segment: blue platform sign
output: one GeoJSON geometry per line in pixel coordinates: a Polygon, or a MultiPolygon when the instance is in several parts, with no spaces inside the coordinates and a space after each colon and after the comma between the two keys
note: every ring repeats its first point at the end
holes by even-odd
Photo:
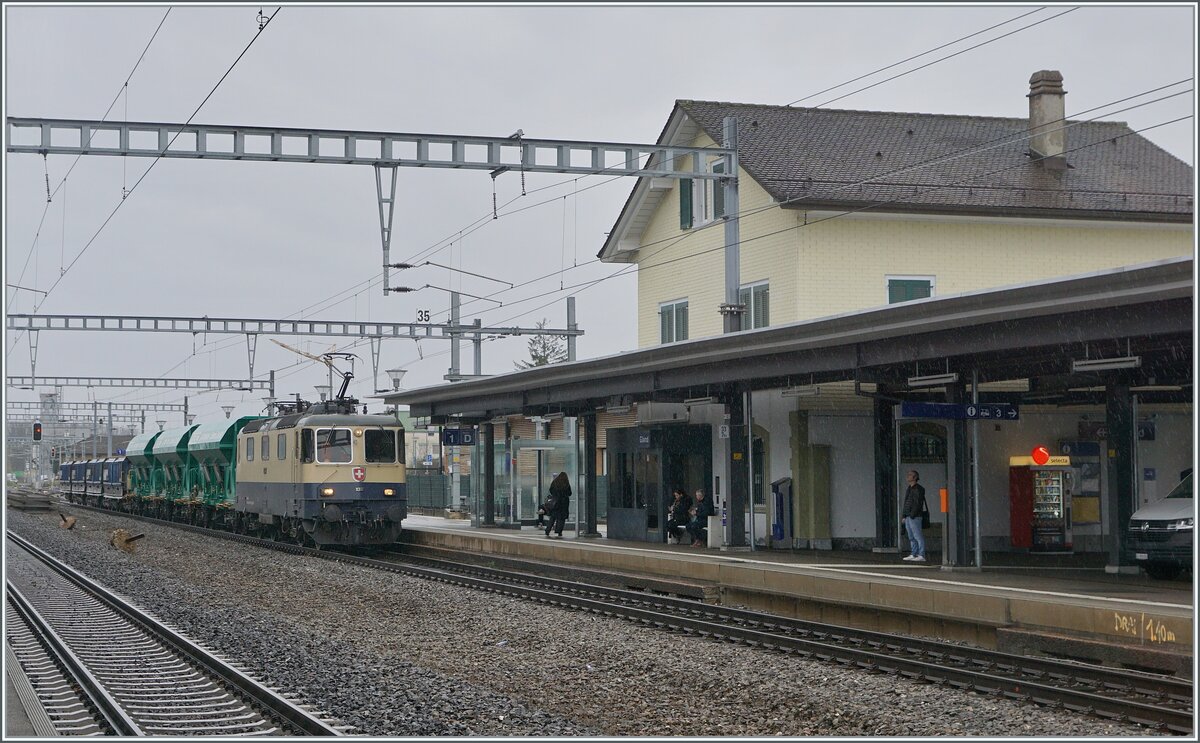
{"type": "Polygon", "coordinates": [[[444,429],[442,432],[442,444],[446,446],[473,446],[475,443],[475,432],[471,429],[444,429]]]}
{"type": "Polygon", "coordinates": [[[951,419],[962,419],[966,417],[961,405],[948,403],[901,402],[901,417],[906,418],[951,419]]]}
{"type": "Polygon", "coordinates": [[[1019,407],[1008,403],[970,403],[964,404],[942,403],[901,402],[901,418],[949,419],[947,420],[981,420],[1014,421],[1019,419],[1019,407]]]}

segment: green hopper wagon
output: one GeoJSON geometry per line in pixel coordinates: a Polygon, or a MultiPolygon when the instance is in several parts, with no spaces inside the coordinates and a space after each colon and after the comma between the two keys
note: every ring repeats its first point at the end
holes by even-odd
{"type": "Polygon", "coordinates": [[[236,437],[246,423],[261,416],[246,416],[233,421],[227,420],[199,425],[192,433],[187,444],[189,462],[185,477],[185,492],[196,492],[206,506],[232,505],[234,501],[235,475],[236,437]]]}

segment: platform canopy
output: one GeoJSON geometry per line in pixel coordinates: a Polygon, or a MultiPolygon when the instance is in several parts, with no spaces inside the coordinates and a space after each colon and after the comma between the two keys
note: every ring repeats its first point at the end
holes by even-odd
{"type": "Polygon", "coordinates": [[[751,390],[854,381],[861,390],[907,400],[937,399],[928,387],[911,387],[907,381],[914,376],[955,373],[968,384],[975,372],[980,383],[1028,379],[1027,389],[1004,396],[1008,402],[1064,405],[1102,403],[1106,384],[1127,384],[1146,402],[1192,402],[1194,354],[1194,260],[1188,256],[1087,274],[914,301],[782,325],[652,347],[599,358],[553,365],[482,379],[382,395],[387,404],[409,405],[411,414],[439,423],[454,419],[467,424],[509,414],[581,413],[646,401],[676,402],[704,396],[727,396],[751,390]]]}

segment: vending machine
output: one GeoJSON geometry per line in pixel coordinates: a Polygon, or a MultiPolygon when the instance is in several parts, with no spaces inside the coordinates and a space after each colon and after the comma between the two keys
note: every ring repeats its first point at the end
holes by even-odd
{"type": "Polygon", "coordinates": [[[1010,457],[1010,525],[1013,547],[1028,549],[1032,552],[1072,552],[1072,540],[1071,500],[1075,485],[1075,472],[1068,456],[1051,456],[1045,464],[1037,465],[1030,456],[1010,457]]]}

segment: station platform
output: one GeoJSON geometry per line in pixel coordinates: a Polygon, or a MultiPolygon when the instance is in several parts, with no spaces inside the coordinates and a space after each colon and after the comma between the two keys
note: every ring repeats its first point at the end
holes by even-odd
{"type": "Polygon", "coordinates": [[[944,569],[937,553],[927,553],[928,563],[903,562],[903,554],[847,551],[718,549],[615,540],[603,536],[547,539],[541,530],[473,526],[470,521],[412,514],[404,521],[406,548],[416,551],[452,550],[475,555],[480,563],[526,564],[529,569],[569,569],[585,581],[589,574],[619,578],[627,587],[661,591],[676,581],[685,595],[702,585],[704,600],[825,623],[958,641],[1009,652],[1041,654],[1192,677],[1194,634],[1194,583],[1188,580],[1158,581],[1144,575],[1106,574],[1102,555],[1055,555],[984,553],[983,570],[944,569]]]}

